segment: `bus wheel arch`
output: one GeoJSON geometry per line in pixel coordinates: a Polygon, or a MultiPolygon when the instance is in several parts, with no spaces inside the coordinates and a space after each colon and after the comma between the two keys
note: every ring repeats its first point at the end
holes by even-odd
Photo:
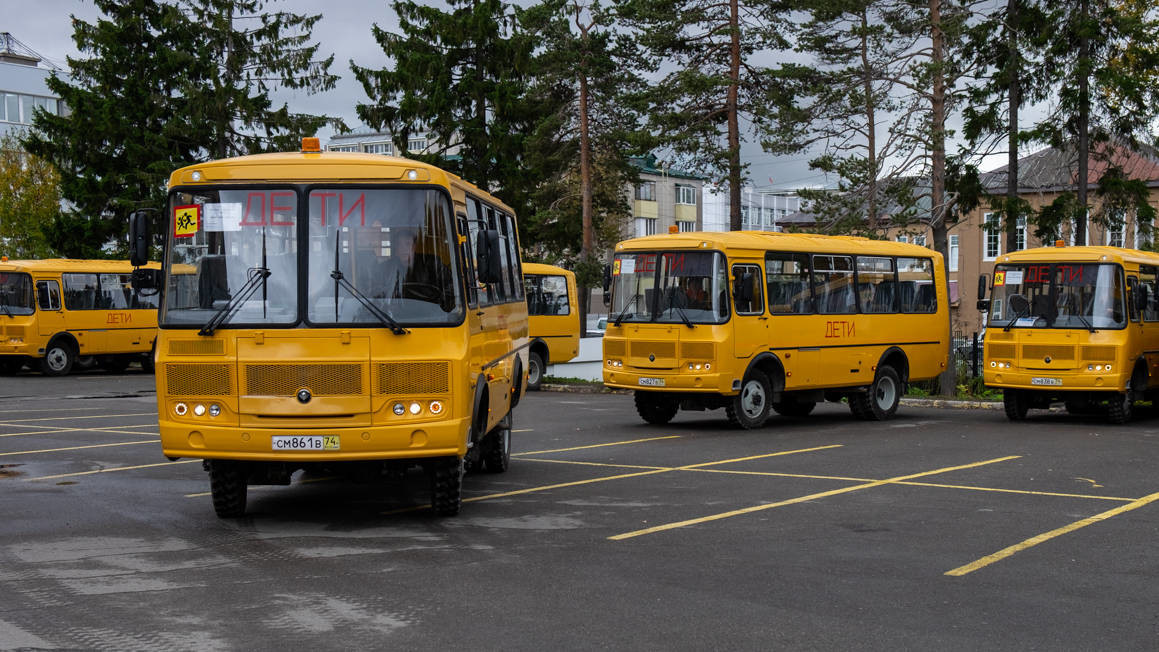
{"type": "Polygon", "coordinates": [[[749,364],[745,372],[746,379],[754,369],[763,373],[767,377],[771,392],[770,400],[780,400],[785,388],[785,373],[783,364],[777,355],[770,352],[765,352],[756,356],[749,364]]]}
{"type": "Polygon", "coordinates": [[[64,376],[70,372],[78,356],[79,346],[72,334],[62,333],[53,337],[45,348],[44,356],[39,360],[42,373],[47,376],[64,376]]]}
{"type": "Polygon", "coordinates": [[[523,382],[524,378],[523,362],[521,356],[515,356],[514,371],[512,378],[511,398],[509,408],[509,410],[514,410],[521,400],[524,386],[523,382]]]}
{"type": "Polygon", "coordinates": [[[879,369],[884,366],[889,366],[893,368],[902,384],[904,392],[904,386],[909,383],[910,372],[908,358],[901,348],[895,346],[887,349],[880,357],[875,368],[879,369]]]}
{"type": "Polygon", "coordinates": [[[545,341],[541,339],[535,339],[529,347],[528,378],[528,391],[539,391],[549,359],[549,353],[547,345],[545,341]]]}
{"type": "Polygon", "coordinates": [[[1149,381],[1146,363],[1144,358],[1140,357],[1135,364],[1125,392],[1112,395],[1108,403],[1108,420],[1113,424],[1120,425],[1128,422],[1134,417],[1134,402],[1145,394],[1149,381]]]}

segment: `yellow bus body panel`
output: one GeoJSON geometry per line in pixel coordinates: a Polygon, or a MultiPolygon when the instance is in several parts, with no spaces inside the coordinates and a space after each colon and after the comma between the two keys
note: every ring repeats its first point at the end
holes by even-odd
{"type": "Polygon", "coordinates": [[[568,362],[578,355],[580,335],[580,313],[578,303],[578,291],[574,273],[558,266],[535,263],[522,263],[524,277],[531,275],[546,276],[564,276],[567,284],[569,311],[567,315],[529,315],[528,323],[531,340],[542,339],[547,346],[549,354],[549,364],[568,362]]]}

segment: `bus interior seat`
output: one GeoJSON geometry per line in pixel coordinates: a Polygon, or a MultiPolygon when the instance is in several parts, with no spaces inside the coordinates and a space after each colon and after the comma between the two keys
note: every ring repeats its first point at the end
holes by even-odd
{"type": "Polygon", "coordinates": [[[226,260],[224,255],[207,255],[201,260],[198,273],[199,307],[205,309],[212,309],[214,301],[223,300],[231,299],[227,274],[226,260]]]}

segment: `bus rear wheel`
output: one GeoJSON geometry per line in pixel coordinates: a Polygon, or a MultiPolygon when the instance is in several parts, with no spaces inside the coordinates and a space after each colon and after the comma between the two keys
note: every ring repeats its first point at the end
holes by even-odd
{"type": "Polygon", "coordinates": [[[726,414],[731,424],[746,429],[753,429],[761,427],[769,417],[771,405],[771,390],[767,376],[763,372],[753,369],[742,383],[740,392],[730,400],[726,408],[726,414]]]}
{"type": "Polygon", "coordinates": [[[490,473],[503,473],[508,469],[510,462],[510,446],[511,440],[512,416],[510,411],[505,418],[484,438],[482,456],[485,470],[490,473]]]}
{"type": "Polygon", "coordinates": [[[65,339],[57,339],[50,342],[40,363],[42,374],[48,376],[65,376],[70,372],[76,359],[76,354],[70,344],[65,339]]]}
{"type": "Polygon", "coordinates": [[[1024,391],[1013,389],[1007,389],[1003,391],[1003,402],[1005,413],[1009,420],[1015,421],[1025,420],[1030,406],[1030,398],[1024,391]]]}
{"type": "Polygon", "coordinates": [[[634,400],[637,412],[644,421],[653,425],[664,425],[670,422],[679,411],[679,404],[677,400],[661,393],[637,390],[634,395],[634,400]]]}
{"type": "Polygon", "coordinates": [[[527,389],[531,391],[538,391],[541,385],[545,368],[543,358],[536,352],[530,352],[529,356],[527,389]]]}
{"type": "Polygon", "coordinates": [[[1134,379],[1128,383],[1125,393],[1112,395],[1108,403],[1108,419],[1110,423],[1117,425],[1125,424],[1132,419],[1134,410],[1134,390],[1133,392],[1134,379]]]}
{"type": "Polygon", "coordinates": [[[462,481],[464,473],[464,461],[457,457],[433,459],[427,466],[431,484],[431,507],[435,514],[441,516],[452,516],[458,514],[461,508],[462,492],[462,481]]]}
{"type": "Polygon", "coordinates": [[[245,515],[247,496],[247,471],[244,463],[231,460],[208,460],[207,464],[210,477],[212,500],[215,512],[219,518],[235,518],[245,515]]]}
{"type": "Polygon", "coordinates": [[[858,418],[866,420],[885,420],[890,418],[895,414],[900,402],[901,390],[900,378],[896,371],[890,366],[882,366],[878,370],[873,382],[866,392],[849,395],[849,402],[852,413],[858,418]]]}

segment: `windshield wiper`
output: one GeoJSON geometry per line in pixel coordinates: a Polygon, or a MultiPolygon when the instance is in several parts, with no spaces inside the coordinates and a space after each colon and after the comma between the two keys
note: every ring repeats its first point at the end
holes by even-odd
{"type": "Polygon", "coordinates": [[[1004,332],[1010,331],[1014,324],[1020,317],[1028,315],[1030,311],[1030,304],[1028,301],[1026,304],[1026,311],[1025,315],[1022,311],[1016,311],[1008,323],[1004,328],[1004,332]]]}
{"type": "Polygon", "coordinates": [[[1090,333],[1094,333],[1097,331],[1093,326],[1083,315],[1077,313],[1072,316],[1077,317],[1081,322],[1089,331],[1090,333]]]}
{"type": "Polygon", "coordinates": [[[668,303],[669,309],[676,311],[685,325],[690,328],[696,328],[692,322],[688,317],[681,306],[678,305],[675,300],[675,295],[670,295],[668,303]]]}
{"type": "Polygon", "coordinates": [[[409,332],[385,311],[377,306],[357,289],[353,284],[346,280],[342,272],[338,268],[331,271],[330,276],[335,280],[336,288],[340,286],[348,292],[356,299],[384,325],[388,327],[394,335],[403,335],[409,332]]]}
{"type": "Polygon", "coordinates": [[[260,286],[264,287],[266,279],[270,276],[271,272],[266,266],[248,269],[249,279],[228,302],[214,313],[198,332],[200,336],[208,336],[213,334],[216,328],[227,322],[256,290],[260,286]]]}
{"type": "Polygon", "coordinates": [[[4,312],[9,318],[13,318],[13,314],[7,304],[0,304],[0,308],[2,308],[4,312]]]}
{"type": "Polygon", "coordinates": [[[617,316],[612,324],[619,327],[623,319],[627,317],[631,308],[637,299],[639,299],[641,295],[640,293],[636,293],[627,301],[624,308],[617,316]]]}

